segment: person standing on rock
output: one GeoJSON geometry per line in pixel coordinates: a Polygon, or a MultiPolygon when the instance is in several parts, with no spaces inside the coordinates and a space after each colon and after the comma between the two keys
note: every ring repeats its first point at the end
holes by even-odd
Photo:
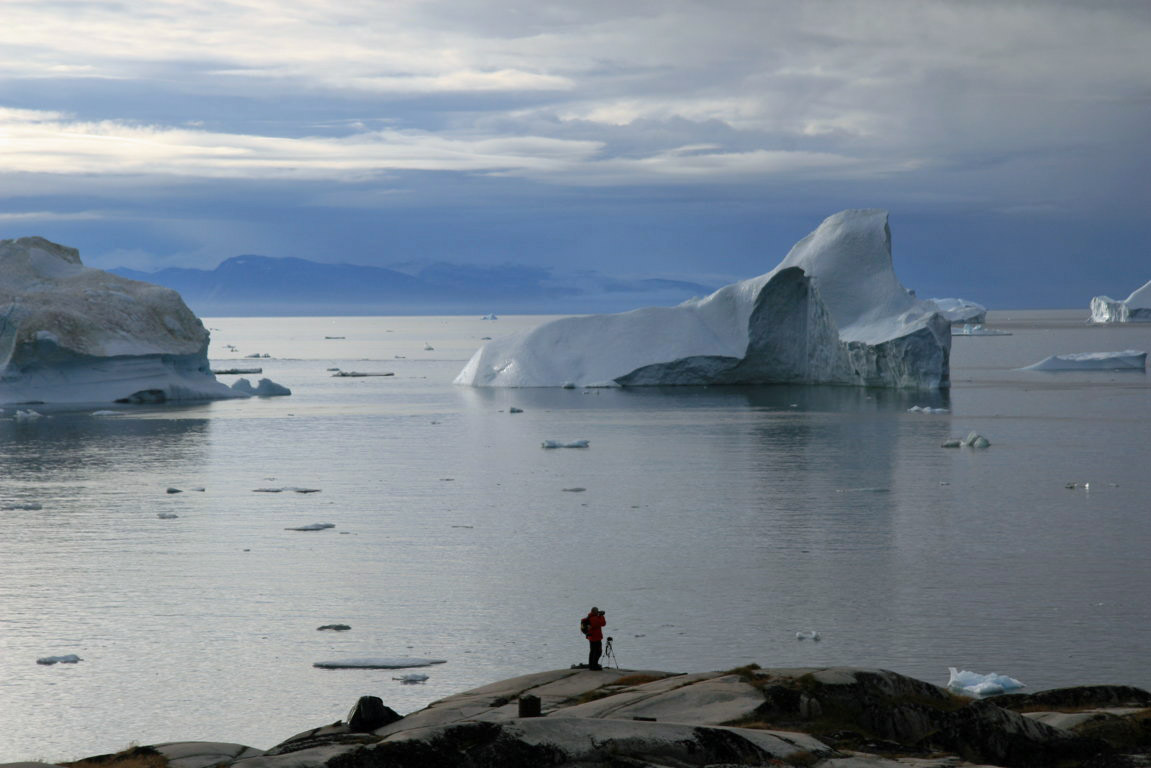
{"type": "Polygon", "coordinates": [[[602,629],[606,624],[605,613],[596,607],[592,607],[589,613],[581,622],[581,630],[589,642],[589,649],[588,670],[602,670],[599,661],[602,654],[602,644],[603,636],[602,629]]]}

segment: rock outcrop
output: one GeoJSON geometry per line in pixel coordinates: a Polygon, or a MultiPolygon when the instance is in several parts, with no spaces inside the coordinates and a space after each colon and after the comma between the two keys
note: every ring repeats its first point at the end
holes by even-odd
{"type": "Polygon", "coordinates": [[[527,332],[494,340],[476,352],[455,380],[457,384],[482,387],[641,386],[800,383],[927,389],[949,387],[950,324],[934,302],[919,300],[900,284],[893,271],[887,213],[879,210],[852,210],[833,215],[794,247],[776,268],[761,276],[726,286],[709,296],[672,307],[649,307],[622,314],[560,318],[527,332]]]}
{"type": "MultiPolygon", "coordinates": [[[[619,670],[553,670],[506,680],[443,699],[401,719],[372,697],[364,697],[343,721],[301,733],[263,752],[239,745],[192,742],[136,747],[124,759],[157,753],[173,768],[542,768],[684,768],[688,766],[813,766],[825,768],[937,768],[967,766],[1094,768],[1146,765],[1151,742],[1151,694],[1131,687],[1099,686],[973,700],[951,694],[943,688],[885,670],[844,668],[762,669],[754,665],[730,671],[692,674],[619,670]],[[522,716],[518,701],[529,697],[540,705],[540,716],[522,716]],[[384,722],[372,731],[362,730],[375,722],[384,722]]],[[[90,759],[109,768],[117,768],[117,755],[90,759]]]]}
{"type": "Polygon", "coordinates": [[[0,403],[149,402],[243,397],[213,377],[207,358],[209,333],[173,290],[116,276],[104,271],[83,266],[77,250],[36,237],[0,241],[0,403]]]}

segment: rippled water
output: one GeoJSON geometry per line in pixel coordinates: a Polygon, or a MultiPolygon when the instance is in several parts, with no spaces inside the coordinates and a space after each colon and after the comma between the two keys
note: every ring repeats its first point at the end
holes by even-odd
{"type": "Polygon", "coordinates": [[[989,322],[1012,336],[955,338],[952,391],[943,395],[796,387],[629,390],[475,390],[450,384],[480,339],[539,323],[540,317],[209,319],[217,367],[258,365],[293,396],[175,408],[131,408],[114,417],[91,416],[96,406],[25,423],[0,419],[0,517],[0,760],[61,760],[168,740],[222,740],[266,748],[304,729],[341,719],[359,695],[376,694],[400,713],[488,681],[578,662],[586,652],[577,621],[592,603],[605,609],[621,666],[689,671],[744,665],[878,665],[944,684],[948,666],[1008,674],[1035,688],[1088,683],[1151,684],[1145,661],[1151,620],[1147,451],[1151,388],[1142,373],[1040,373],[1013,370],[1056,353],[1151,348],[1151,327],[1087,328],[1081,312],[1000,312],[989,322]],[[423,685],[403,685],[387,670],[320,670],[315,661],[362,656],[424,656],[446,659],[423,685]],[[991,439],[986,451],[942,449],[942,440],[976,430],[991,439]],[[76,665],[38,666],[36,658],[70,653],[84,658],[76,665]],[[589,449],[540,449],[545,439],[592,441],[589,449]],[[395,376],[333,379],[333,367],[395,376]],[[256,493],[254,488],[318,487],[319,493],[256,493]],[[335,524],[317,533],[285,530],[315,521],[335,524]],[[907,413],[913,404],[950,408],[943,414],[907,413]],[[796,641],[796,631],[817,628],[822,642],[796,641]],[[336,622],[353,626],[342,634],[315,629],[336,622]]]}

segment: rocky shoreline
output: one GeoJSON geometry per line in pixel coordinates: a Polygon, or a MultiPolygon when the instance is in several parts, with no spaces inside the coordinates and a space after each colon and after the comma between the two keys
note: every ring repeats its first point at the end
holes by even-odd
{"type": "MultiPolygon", "coordinates": [[[[722,672],[678,674],[657,671],[561,669],[512,678],[445,698],[403,718],[374,696],[362,696],[345,720],[304,731],[265,751],[238,744],[174,741],[56,765],[74,768],[518,768],[559,767],[662,768],[756,766],[816,766],[820,768],[938,768],[962,766],[1125,768],[1151,765],[1151,692],[1127,686],[1084,686],[1025,694],[1009,694],[978,700],[956,695],[938,686],[882,669],[834,668],[769,669],[752,665],[722,672]]],[[[0,768],[54,768],[45,763],[8,763],[0,768]]]]}

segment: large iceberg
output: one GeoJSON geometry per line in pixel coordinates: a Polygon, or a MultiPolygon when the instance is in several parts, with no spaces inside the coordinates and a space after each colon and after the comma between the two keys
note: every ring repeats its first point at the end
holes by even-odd
{"type": "Polygon", "coordinates": [[[0,242],[0,403],[154,402],[245,397],[214,378],[207,357],[209,333],[175,291],[82,266],[78,251],[38,237],[28,237],[0,242]]]}
{"type": "Polygon", "coordinates": [[[880,210],[847,210],[831,216],[795,246],[775,269],[761,276],[726,286],[705,298],[690,300],[676,307],[649,307],[621,314],[580,316],[559,319],[522,333],[492,341],[476,352],[454,382],[479,387],[532,387],[811,383],[929,389],[949,387],[950,324],[933,302],[920,300],[901,285],[893,270],[887,212],[880,210]]]}
{"type": "Polygon", "coordinates": [[[1092,298],[1090,303],[1091,323],[1151,322],[1151,281],[1149,281],[1133,292],[1126,300],[1118,301],[1106,296],[1099,296],[1092,298]]]}

